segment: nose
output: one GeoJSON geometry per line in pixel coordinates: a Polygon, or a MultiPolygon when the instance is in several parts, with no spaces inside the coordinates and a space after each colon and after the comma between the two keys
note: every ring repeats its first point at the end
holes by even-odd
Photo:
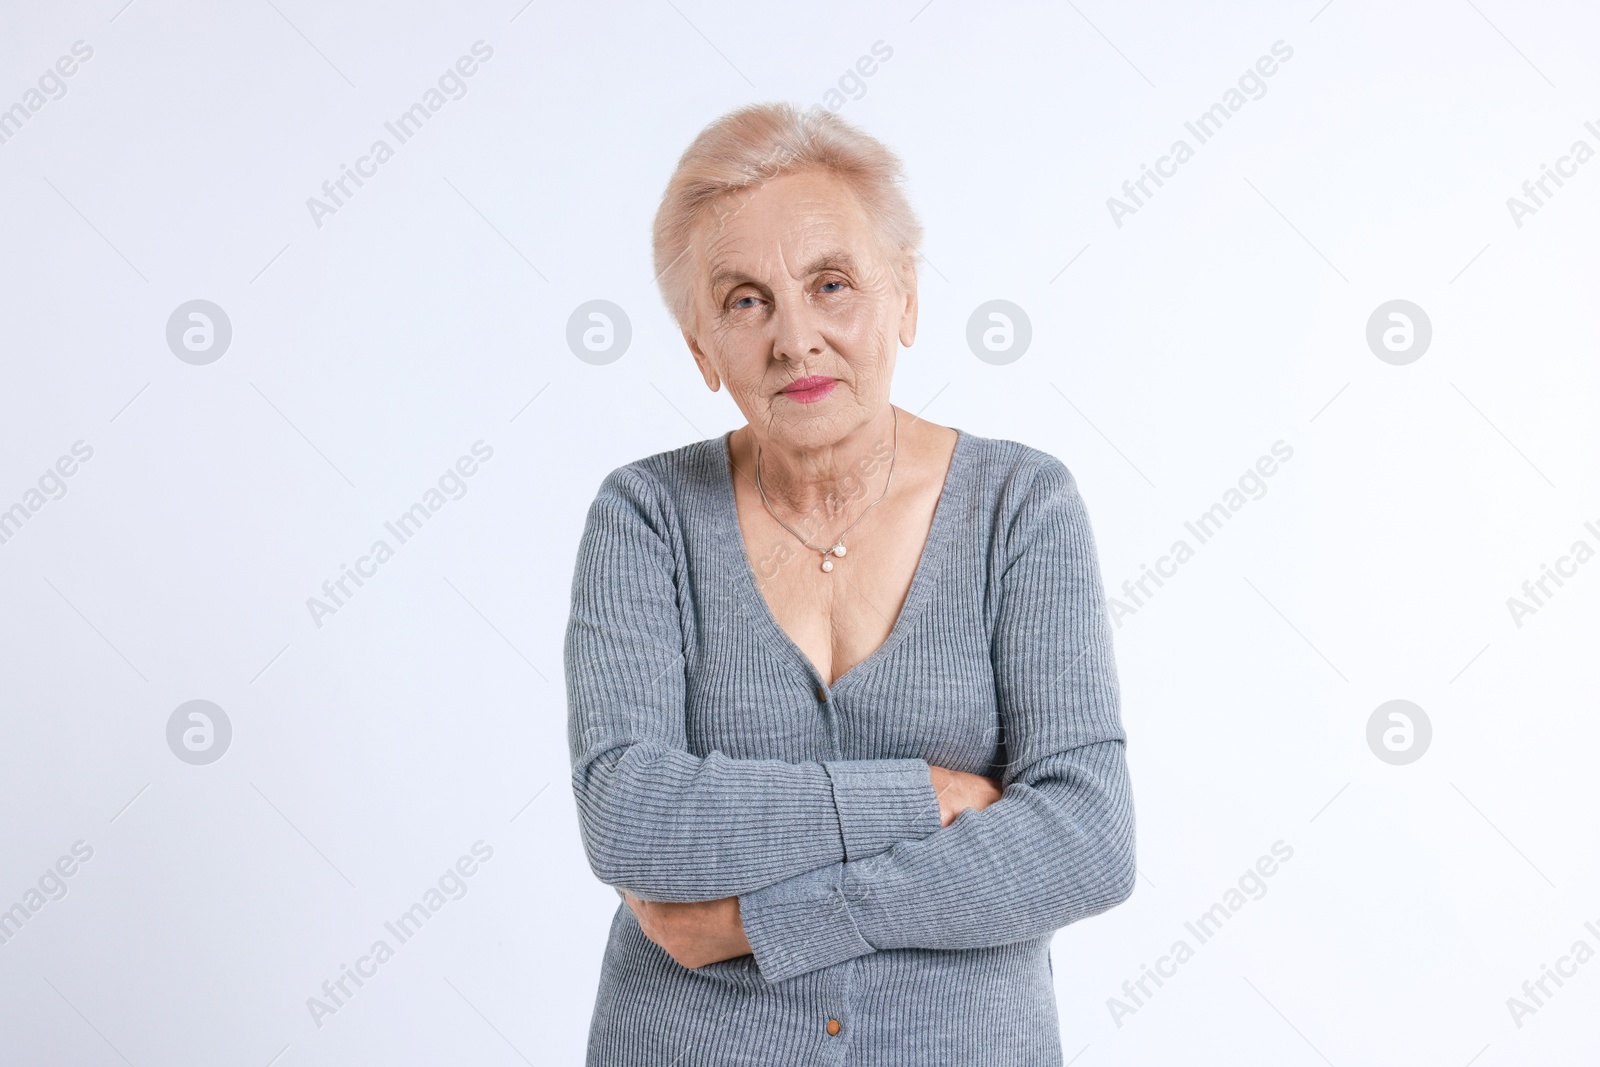
{"type": "Polygon", "coordinates": [[[802,294],[796,290],[774,295],[774,312],[770,321],[773,332],[773,353],[775,358],[800,362],[823,352],[825,344],[820,331],[817,313],[802,294]]]}

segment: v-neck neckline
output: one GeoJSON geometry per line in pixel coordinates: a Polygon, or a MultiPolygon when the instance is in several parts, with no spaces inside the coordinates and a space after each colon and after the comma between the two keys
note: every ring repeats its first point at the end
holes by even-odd
{"type": "Polygon", "coordinates": [[[748,555],[737,510],[737,500],[729,446],[730,430],[714,440],[719,444],[721,509],[719,515],[725,530],[718,542],[729,547],[736,559],[730,562],[745,597],[754,599],[755,617],[763,621],[770,635],[816,684],[833,693],[883,659],[904,637],[909,625],[908,618],[920,610],[930,594],[930,573],[944,555],[950,536],[955,506],[949,502],[953,494],[964,490],[964,463],[970,447],[969,434],[957,427],[951,427],[958,435],[920,556],[902,606],[887,637],[875,650],[829,684],[815,664],[777,620],[760,588],[748,555]]]}

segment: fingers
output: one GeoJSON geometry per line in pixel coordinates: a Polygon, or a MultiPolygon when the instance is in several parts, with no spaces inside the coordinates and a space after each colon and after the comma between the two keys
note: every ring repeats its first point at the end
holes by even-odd
{"type": "Polygon", "coordinates": [[[981,811],[1001,799],[1004,792],[998,779],[967,772],[956,771],[930,764],[930,776],[940,807],[941,827],[949,826],[963,810],[981,811]]]}

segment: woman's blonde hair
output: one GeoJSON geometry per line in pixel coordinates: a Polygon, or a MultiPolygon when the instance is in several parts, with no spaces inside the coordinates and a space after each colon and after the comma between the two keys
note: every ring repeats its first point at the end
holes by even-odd
{"type": "Polygon", "coordinates": [[[756,188],[780,175],[818,168],[841,178],[854,193],[874,227],[885,260],[898,266],[899,254],[919,249],[923,230],[902,188],[904,180],[901,161],[881,142],[819,106],[803,112],[788,103],[766,103],[738,108],[708,125],[682,154],[664,193],[653,223],[654,266],[664,299],[681,328],[694,328],[695,257],[689,254],[698,227],[716,201],[727,194],[756,188]]]}

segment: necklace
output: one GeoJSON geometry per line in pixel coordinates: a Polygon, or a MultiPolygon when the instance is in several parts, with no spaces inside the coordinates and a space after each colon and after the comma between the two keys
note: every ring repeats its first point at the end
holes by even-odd
{"type": "Polygon", "coordinates": [[[761,447],[758,441],[758,459],[756,475],[756,484],[764,505],[771,516],[807,547],[822,554],[821,571],[830,573],[835,565],[830,556],[842,557],[846,555],[845,537],[864,516],[886,496],[891,482],[898,446],[898,421],[897,410],[890,406],[894,421],[894,442],[888,474],[884,489],[879,498],[865,508],[857,518],[835,539],[835,543],[829,548],[821,548],[812,544],[779,517],[772,509],[762,486],[761,475],[761,447]]]}

